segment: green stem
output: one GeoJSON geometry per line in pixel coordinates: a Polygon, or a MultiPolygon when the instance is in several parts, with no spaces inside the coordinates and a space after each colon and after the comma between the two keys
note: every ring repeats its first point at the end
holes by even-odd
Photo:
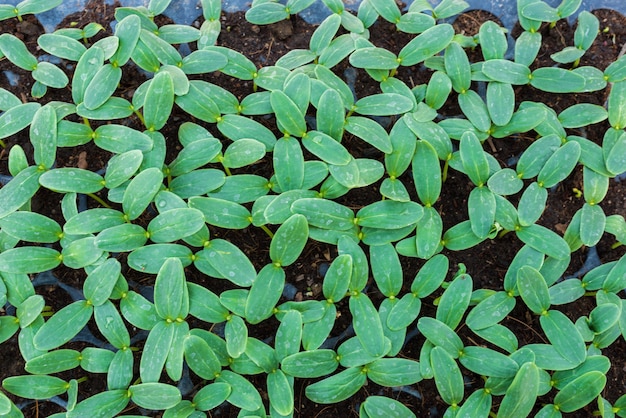
{"type": "Polygon", "coordinates": [[[264,225],[261,225],[260,228],[267,233],[267,235],[271,238],[275,237],[274,236],[274,234],[268,227],[264,225]]]}
{"type": "Polygon", "coordinates": [[[0,140],[0,147],[5,148],[6,148],[6,145],[4,141],[0,140]]]}
{"type": "Polygon", "coordinates": [[[443,170],[442,173],[442,182],[445,182],[447,178],[448,172],[449,163],[449,159],[447,159],[444,164],[443,170]]]}
{"type": "Polygon", "coordinates": [[[624,244],[620,242],[618,242],[614,243],[611,247],[611,249],[615,249],[621,246],[622,245],[624,244]]]}
{"type": "Polygon", "coordinates": [[[138,110],[134,110],[135,115],[137,116],[141,123],[145,126],[145,120],[142,114],[138,110]]]}
{"type": "Polygon", "coordinates": [[[504,229],[502,230],[498,233],[498,239],[502,238],[503,237],[508,233],[511,231],[504,229]]]}
{"type": "Polygon", "coordinates": [[[87,195],[98,202],[98,203],[106,208],[111,208],[111,206],[99,197],[96,195],[92,193],[87,193],[87,195]]]}

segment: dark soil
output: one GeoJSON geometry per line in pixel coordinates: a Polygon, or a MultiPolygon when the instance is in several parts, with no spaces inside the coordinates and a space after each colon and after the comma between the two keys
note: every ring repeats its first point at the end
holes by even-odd
{"type": "MultiPolygon", "coordinates": [[[[309,38],[315,28],[297,17],[289,21],[267,26],[250,25],[241,13],[222,15],[222,32],[217,44],[241,51],[260,67],[271,65],[289,50],[308,47],[309,38]]],[[[421,398],[370,383],[347,401],[331,405],[318,405],[307,399],[303,392],[311,380],[296,380],[294,417],[357,417],[360,403],[370,395],[385,395],[406,404],[418,417],[441,416],[447,407],[437,394],[433,380],[426,380],[414,385],[421,398]]],[[[522,245],[512,233],[464,251],[443,251],[451,261],[449,278],[463,262],[474,281],[476,288],[501,289],[504,276],[509,264],[522,245]]],[[[296,300],[322,299],[320,265],[336,257],[336,248],[310,240],[299,260],[287,269],[287,280],[297,288],[296,300]]],[[[626,41],[626,17],[612,11],[595,11],[604,29],[580,63],[603,69],[616,59],[626,41]]],[[[573,190],[582,188],[582,170],[578,170],[549,194],[548,206],[539,223],[562,234],[571,218],[584,202],[573,190]]],[[[467,198],[472,187],[466,176],[451,170],[437,206],[446,229],[467,219],[467,198]]],[[[269,239],[263,231],[253,227],[240,231],[222,230],[211,227],[211,235],[229,240],[244,250],[258,270],[269,262],[269,239]]],[[[80,166],[95,171],[105,167],[110,155],[90,143],[80,147],[58,150],[57,167],[80,166]]],[[[623,371],[626,364],[626,342],[621,338],[603,353],[610,358],[612,365],[603,397],[613,402],[624,393],[626,382],[623,371]]],[[[579,102],[604,104],[607,92],[579,95],[552,95],[524,86],[515,91],[519,100],[543,101],[559,111],[579,102]]],[[[505,321],[518,338],[520,346],[541,341],[543,335],[537,319],[519,302],[517,307],[505,321]]],[[[554,66],[549,55],[572,43],[574,29],[561,20],[554,28],[542,27],[543,45],[535,66],[554,66]]],[[[25,102],[30,101],[31,75],[0,59],[0,86],[15,93],[25,102]],[[6,69],[19,76],[19,86],[9,85],[6,69]]],[[[93,0],[83,12],[68,16],[60,26],[73,24],[80,28],[93,20],[101,23],[109,35],[114,8],[93,0]]],[[[0,31],[14,34],[24,41],[33,54],[42,55],[36,44],[37,36],[44,31],[34,16],[27,16],[21,24],[14,20],[3,21],[0,31]]],[[[379,21],[370,31],[374,44],[397,52],[412,38],[397,31],[393,25],[379,21]]],[[[486,147],[502,165],[525,149],[533,137],[495,139],[486,147]]],[[[15,337],[2,345],[0,360],[0,381],[8,376],[25,374],[15,337]]],[[[106,375],[91,374],[77,369],[59,375],[65,379],[88,377],[87,381],[80,384],[80,397],[87,397],[106,389],[106,375]]],[[[609,192],[602,205],[606,213],[626,215],[626,184],[611,181],[609,192]]],[[[37,211],[61,222],[60,195],[42,189],[32,203],[37,211]]],[[[459,17],[454,25],[458,33],[474,35],[484,20],[498,20],[487,12],[473,11],[459,17]]],[[[377,185],[357,190],[343,196],[340,202],[356,209],[381,199],[377,185]]],[[[212,82],[225,87],[240,99],[252,92],[252,83],[216,74],[206,77],[212,82]]],[[[37,288],[55,312],[71,302],[68,294],[57,286],[43,286],[37,288]]],[[[26,130],[6,139],[6,148],[0,152],[0,174],[8,175],[7,160],[9,148],[18,144],[32,154],[26,130]]],[[[231,287],[227,281],[209,279],[192,266],[186,269],[187,279],[205,286],[218,294],[231,287]]],[[[623,246],[613,249],[614,239],[606,234],[596,248],[603,263],[616,260],[626,252],[623,246]]],[[[48,416],[64,410],[52,402],[33,402],[22,408],[26,417],[48,416]]],[[[117,94],[129,98],[144,78],[135,70],[125,68],[125,76],[117,94]]],[[[411,86],[427,82],[431,73],[423,69],[401,68],[397,76],[411,86]]],[[[54,272],[61,282],[80,289],[85,276],[84,272],[61,267],[54,272]]],[[[357,73],[356,87],[360,97],[379,92],[379,87],[360,69],[357,73]]],[[[347,134],[344,143],[355,157],[383,158],[347,134]]],[[[250,334],[260,339],[274,336],[278,321],[270,319],[250,328],[250,334]]],[[[572,319],[588,314],[594,305],[589,300],[561,307],[572,319]]],[[[337,305],[340,314],[332,335],[338,335],[348,327],[351,321],[347,303],[337,305]]],[[[409,283],[423,264],[421,260],[402,257],[404,275],[409,283]]],[[[424,337],[416,337],[405,346],[399,356],[417,359],[424,337]]],[[[126,268],[123,273],[127,279],[139,284],[152,285],[154,278],[126,268]]],[[[572,254],[572,263],[565,274],[572,274],[580,269],[588,252],[584,248],[572,254]]],[[[69,88],[50,91],[40,102],[54,100],[72,102],[69,88]]],[[[608,123],[601,123],[587,129],[587,138],[600,143],[608,123]]],[[[482,379],[468,372],[466,376],[466,395],[483,386],[482,379]]],[[[271,158],[254,165],[254,173],[268,177],[272,172],[271,158]]],[[[464,327],[457,331],[467,345],[483,343],[464,327]]],[[[423,302],[422,315],[435,315],[434,294],[423,302]]],[[[263,375],[249,377],[266,398],[265,379],[263,375]]],[[[225,406],[211,416],[237,416],[236,408],[225,406]]],[[[595,409],[594,404],[568,417],[590,417],[595,409]]],[[[161,132],[168,138],[177,138],[177,122],[161,132]]],[[[446,106],[451,114],[459,113],[455,97],[451,96],[446,106]]],[[[414,191],[411,179],[406,174],[402,179],[408,190],[414,191]]],[[[66,346],[79,350],[88,344],[74,341],[66,346]]],[[[178,121],[187,115],[175,109],[172,120],[178,121]]],[[[131,405],[124,413],[141,414],[141,410],[131,405]]],[[[336,73],[343,78],[345,62],[336,67],[336,73]]],[[[481,60],[480,50],[476,47],[471,59],[481,60]]],[[[178,150],[171,149],[167,162],[174,158],[178,150]]],[[[373,289],[370,298],[380,300],[381,296],[373,289]]],[[[204,123],[218,138],[220,132],[204,123]]],[[[95,326],[89,326],[94,335],[99,336],[95,326]]],[[[501,399],[494,398],[494,411],[501,399]]],[[[259,120],[274,127],[273,121],[259,120]]],[[[193,380],[197,390],[202,382],[193,380]]],[[[549,403],[551,398],[545,397],[540,402],[549,403]]],[[[139,130],[140,122],[131,120],[139,130]]],[[[138,363],[140,350],[135,356],[138,363]]]]}

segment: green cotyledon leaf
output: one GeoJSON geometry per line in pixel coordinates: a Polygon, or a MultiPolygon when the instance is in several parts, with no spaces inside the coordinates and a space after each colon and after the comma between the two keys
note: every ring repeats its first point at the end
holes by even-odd
{"type": "Polygon", "coordinates": [[[0,138],[4,138],[12,135],[20,131],[26,127],[32,122],[35,115],[41,106],[39,103],[25,103],[23,104],[19,104],[8,109],[0,115],[0,138]]]}
{"type": "Polygon", "coordinates": [[[578,92],[583,90],[585,86],[585,80],[583,76],[571,71],[562,68],[552,67],[543,67],[533,71],[530,78],[530,84],[534,87],[547,92],[558,93],[565,93],[578,92]]]}
{"type": "Polygon", "coordinates": [[[480,186],[486,183],[489,177],[489,166],[488,161],[482,146],[476,135],[471,132],[465,132],[461,138],[459,149],[463,167],[473,183],[478,186],[480,186]]]}
{"type": "Polygon", "coordinates": [[[354,104],[353,109],[355,112],[363,115],[377,116],[400,115],[409,111],[413,108],[413,102],[408,98],[402,95],[395,93],[381,93],[379,94],[375,94],[361,98],[354,104]]]}
{"type": "Polygon", "coordinates": [[[31,88],[31,96],[36,99],[43,97],[46,94],[48,86],[56,88],[62,88],[66,86],[69,81],[64,73],[56,66],[46,62],[42,62],[33,72],[32,74],[35,81],[31,88]]]}
{"type": "Polygon", "coordinates": [[[300,214],[294,214],[281,225],[275,233],[270,246],[270,257],[274,263],[283,266],[288,266],[297,260],[308,239],[308,225],[306,217],[300,214]]]}
{"type": "Polygon", "coordinates": [[[609,94],[608,105],[608,114],[609,122],[613,128],[618,130],[623,129],[626,125],[626,101],[623,96],[626,89],[626,82],[620,81],[622,82],[614,83],[609,94]]]}
{"type": "Polygon", "coordinates": [[[246,12],[245,17],[251,23],[260,25],[264,25],[278,22],[289,18],[289,12],[283,4],[271,2],[267,2],[265,3],[260,3],[255,5],[246,12]]]}
{"type": "Polygon", "coordinates": [[[363,48],[359,48],[350,55],[350,62],[354,67],[358,68],[382,70],[391,70],[396,68],[400,65],[398,57],[391,52],[383,48],[373,47],[367,47],[363,48]]]}
{"type": "Polygon", "coordinates": [[[171,45],[166,41],[157,36],[154,32],[146,29],[141,29],[139,38],[156,57],[162,64],[167,65],[182,66],[182,58],[179,52],[171,45]]]}
{"type": "Polygon", "coordinates": [[[272,372],[267,375],[267,382],[268,392],[271,408],[282,415],[288,415],[293,413],[294,409],[294,398],[293,379],[291,379],[281,370],[279,369],[272,372]]]}
{"type": "Polygon", "coordinates": [[[530,412],[536,401],[539,385],[539,369],[533,362],[528,362],[521,365],[506,393],[500,405],[498,412],[498,416],[509,418],[513,418],[523,416],[527,416],[530,412]]]}
{"type": "Polygon", "coordinates": [[[231,385],[225,382],[219,382],[215,383],[212,383],[205,386],[197,392],[193,398],[193,402],[195,405],[197,410],[202,411],[207,411],[212,410],[222,404],[229,396],[232,390],[231,385]]]}
{"type": "Polygon", "coordinates": [[[276,179],[282,191],[301,189],[304,181],[304,157],[300,143],[296,138],[290,137],[285,137],[278,140],[274,146],[273,161],[276,179]]]}
{"type": "Polygon", "coordinates": [[[253,265],[243,251],[230,242],[220,239],[214,239],[210,241],[210,245],[204,249],[207,258],[211,266],[225,278],[239,286],[246,287],[250,286],[256,278],[256,272],[253,265]]]}
{"type": "Polygon", "coordinates": [[[459,94],[458,101],[460,107],[463,113],[476,129],[481,132],[488,132],[491,126],[491,121],[487,106],[481,97],[477,93],[472,90],[466,90],[465,93],[459,94]]]}
{"type": "Polygon", "coordinates": [[[360,411],[360,416],[372,418],[379,417],[393,417],[414,418],[415,414],[406,406],[398,401],[397,400],[382,396],[370,396],[361,404],[360,411]]]}
{"type": "Polygon", "coordinates": [[[302,333],[302,347],[306,350],[315,350],[319,349],[329,336],[336,321],[337,310],[334,303],[327,301],[324,307],[324,314],[319,320],[303,324],[302,333]]]}
{"type": "Polygon", "coordinates": [[[155,382],[147,382],[139,384],[131,385],[128,389],[132,401],[140,407],[153,410],[160,410],[172,407],[178,403],[181,399],[181,394],[179,390],[176,386],[155,382]]]}
{"type": "Polygon", "coordinates": [[[246,302],[245,309],[245,316],[247,321],[252,324],[258,323],[270,317],[272,314],[282,294],[285,282],[285,273],[282,268],[273,264],[269,264],[260,270],[250,289],[246,302]]]}
{"type": "Polygon", "coordinates": [[[478,33],[482,53],[485,60],[498,59],[503,59],[508,47],[504,29],[494,22],[490,21],[480,26],[479,35],[478,33]]]}
{"type": "Polygon", "coordinates": [[[72,81],[72,98],[75,104],[83,103],[85,91],[91,80],[104,63],[104,51],[98,47],[91,47],[83,53],[78,61],[72,81]]]}
{"type": "Polygon", "coordinates": [[[208,122],[215,122],[220,120],[220,109],[211,96],[211,90],[207,83],[199,80],[194,80],[190,83],[188,92],[184,95],[176,96],[175,103],[186,112],[199,119],[208,122]]]}
{"type": "Polygon", "coordinates": [[[600,241],[606,224],[606,216],[601,206],[585,203],[582,208],[580,224],[580,237],[583,244],[589,246],[594,246],[600,241]]]}
{"type": "Polygon", "coordinates": [[[121,271],[121,265],[115,258],[110,258],[98,266],[92,271],[88,275],[83,284],[83,291],[86,299],[90,301],[95,306],[102,305],[110,297],[116,282],[114,279],[120,275],[121,271]]]}
{"type": "Polygon", "coordinates": [[[24,241],[44,243],[53,243],[58,241],[63,236],[60,225],[55,221],[39,213],[23,211],[16,211],[0,219],[0,226],[3,232],[7,233],[14,237],[24,241]]]}
{"type": "Polygon", "coordinates": [[[39,179],[42,173],[36,166],[30,166],[21,171],[9,182],[0,189],[0,218],[1,218],[17,210],[29,201],[39,188],[39,179]]]}
{"type": "Polygon", "coordinates": [[[57,377],[44,375],[25,375],[23,376],[12,376],[4,379],[2,385],[4,389],[13,394],[28,399],[47,399],[66,392],[68,388],[68,382],[57,377]]]}
{"type": "Polygon", "coordinates": [[[327,375],[335,371],[339,365],[337,355],[333,350],[327,349],[319,349],[310,351],[304,351],[292,354],[284,358],[281,363],[281,367],[284,372],[294,377],[307,378],[319,377],[327,375]]]}
{"type": "Polygon", "coordinates": [[[59,349],[47,353],[29,360],[25,366],[25,370],[30,373],[39,375],[57,373],[64,371],[73,369],[79,366],[81,353],[75,350],[67,349],[59,349]]]}
{"type": "Polygon", "coordinates": [[[329,200],[317,198],[301,198],[292,203],[291,208],[292,212],[301,214],[305,216],[310,226],[328,229],[348,230],[354,225],[354,214],[352,210],[336,202],[329,200]]]}
{"type": "Polygon", "coordinates": [[[157,382],[160,377],[173,341],[175,328],[173,323],[169,323],[163,320],[159,320],[150,331],[142,352],[139,369],[142,382],[157,382]]]}
{"type": "Polygon", "coordinates": [[[30,127],[29,135],[34,149],[34,155],[35,163],[40,167],[48,169],[52,168],[56,159],[57,141],[57,116],[53,107],[49,105],[41,107],[37,110],[33,117],[30,127]]]}
{"type": "Polygon", "coordinates": [[[489,376],[505,378],[513,377],[517,372],[519,367],[515,361],[509,357],[499,352],[485,347],[476,346],[463,347],[463,351],[459,358],[459,362],[468,369],[483,376],[489,376]]]}
{"type": "Polygon", "coordinates": [[[493,123],[498,126],[504,126],[509,123],[514,112],[515,104],[515,95],[514,90],[511,84],[494,81],[488,83],[486,101],[488,111],[493,123]]]}
{"type": "Polygon", "coordinates": [[[394,247],[391,243],[380,245],[370,247],[370,257],[372,264],[372,273],[379,289],[385,296],[390,297],[397,295],[402,287],[402,269],[398,255],[394,247]]]}
{"type": "Polygon", "coordinates": [[[258,140],[247,138],[242,138],[230,144],[224,152],[222,164],[226,167],[233,168],[238,168],[247,166],[261,159],[265,156],[266,150],[265,145],[258,140]]]}
{"type": "Polygon", "coordinates": [[[228,62],[226,57],[218,52],[199,49],[183,58],[181,70],[186,74],[201,74],[216,71],[222,69],[228,62]]]}
{"type": "Polygon", "coordinates": [[[489,234],[495,221],[496,209],[496,201],[494,193],[486,187],[478,187],[471,190],[468,202],[468,212],[470,220],[472,232],[479,238],[486,238],[489,234]]]}
{"type": "Polygon", "coordinates": [[[347,293],[352,273],[352,257],[348,254],[342,254],[332,261],[324,278],[323,285],[323,293],[326,299],[335,303],[341,300],[347,293]]]}
{"type": "Polygon", "coordinates": [[[140,37],[141,29],[141,22],[139,16],[131,14],[125,17],[119,21],[115,28],[115,35],[119,40],[119,45],[115,53],[111,58],[110,61],[118,66],[122,66],[126,64],[130,58],[140,37]]]}
{"type": "Polygon", "coordinates": [[[153,167],[142,171],[133,178],[124,192],[122,205],[125,215],[131,220],[138,218],[151,202],[156,194],[163,185],[163,174],[161,170],[153,167]]]}
{"type": "Polygon", "coordinates": [[[576,142],[572,141],[568,141],[554,152],[548,159],[539,173],[536,179],[540,187],[550,188],[557,184],[566,178],[573,170],[577,163],[581,153],[581,146],[576,142]]]}
{"type": "Polygon", "coordinates": [[[492,59],[483,63],[482,72],[491,80],[514,85],[523,85],[529,82],[531,75],[530,69],[525,65],[502,59],[492,59]]]}
{"type": "Polygon", "coordinates": [[[540,225],[534,224],[525,227],[521,227],[515,231],[519,239],[532,248],[549,256],[559,259],[563,259],[568,257],[570,253],[569,247],[563,238],[554,232],[540,225]]]}
{"type": "Polygon", "coordinates": [[[272,352],[271,369],[275,369],[277,364],[276,361],[280,361],[285,358],[295,353],[299,352],[303,334],[303,328],[302,315],[299,311],[293,310],[288,310],[281,319],[281,322],[278,329],[275,344],[275,357],[272,352]]]}
{"type": "Polygon", "coordinates": [[[151,244],[136,249],[131,252],[128,257],[128,266],[136,270],[152,274],[156,274],[167,258],[174,257],[180,258],[184,266],[191,264],[193,252],[188,247],[178,244],[151,244]]]}
{"type": "Polygon", "coordinates": [[[21,68],[27,71],[32,71],[37,67],[38,63],[37,58],[29,52],[24,42],[15,36],[7,33],[0,35],[0,50],[5,57],[12,63],[21,68]]]}
{"type": "Polygon", "coordinates": [[[538,221],[545,208],[548,195],[547,189],[540,187],[536,182],[532,182],[523,192],[518,205],[518,219],[519,225],[524,226],[531,225],[538,221]]]}
{"type": "Polygon", "coordinates": [[[328,164],[339,165],[344,165],[349,163],[352,159],[352,157],[345,147],[332,137],[320,131],[309,131],[302,139],[302,145],[310,152],[328,164]]]}
{"type": "Polygon", "coordinates": [[[39,330],[35,335],[33,342],[38,349],[45,350],[50,350],[59,347],[72,339],[82,329],[92,316],[93,306],[89,304],[84,300],[79,300],[66,306],[54,314],[39,330]]]}
{"type": "Polygon", "coordinates": [[[25,246],[23,247],[11,248],[0,253],[0,270],[7,273],[36,273],[46,271],[57,267],[61,262],[62,258],[59,252],[55,249],[44,247],[39,247],[25,246]]]}
{"type": "Polygon", "coordinates": [[[325,379],[306,387],[306,396],[315,402],[325,404],[335,403],[348,398],[358,391],[365,383],[367,379],[365,374],[360,367],[351,367],[340,372],[325,379]]]}
{"type": "Polygon", "coordinates": [[[387,229],[399,229],[415,223],[422,217],[424,211],[422,206],[414,202],[401,202],[389,200],[383,200],[371,204],[359,210],[356,215],[355,219],[355,223],[363,227],[367,227],[387,229]]]}
{"type": "Polygon", "coordinates": [[[441,190],[441,169],[437,153],[434,147],[426,141],[421,140],[416,143],[415,153],[413,157],[412,164],[413,177],[415,181],[415,188],[422,203],[428,207],[434,204],[439,197],[441,190]]]}
{"type": "Polygon", "coordinates": [[[444,292],[439,301],[436,314],[436,319],[444,323],[453,329],[458,326],[470,302],[473,283],[472,277],[467,274],[460,274],[453,280],[444,292]]]}
{"type": "Polygon", "coordinates": [[[65,167],[53,169],[43,173],[39,179],[40,184],[48,189],[60,192],[95,193],[104,188],[104,179],[99,175],[90,171],[78,168],[65,167]]]}
{"type": "Polygon", "coordinates": [[[438,391],[442,399],[447,403],[451,405],[458,404],[463,399],[464,391],[463,377],[456,362],[446,349],[436,346],[430,352],[430,361],[434,375],[435,383],[438,391]]]}
{"type": "Polygon", "coordinates": [[[170,115],[174,101],[174,84],[170,73],[166,71],[160,71],[153,77],[147,90],[143,108],[144,120],[144,124],[148,130],[160,130],[166,123],[170,115]]]}
{"type": "Polygon", "coordinates": [[[240,408],[246,408],[256,410],[263,407],[262,399],[258,391],[252,383],[244,377],[228,370],[223,370],[220,375],[216,380],[216,382],[224,382],[230,385],[232,389],[227,399],[228,402],[240,408]]]}
{"type": "Polygon", "coordinates": [[[423,317],[419,319],[417,326],[421,333],[435,346],[440,347],[446,350],[452,358],[457,359],[463,348],[463,343],[456,333],[444,323],[436,319],[428,317],[423,317]]]}
{"type": "Polygon", "coordinates": [[[204,226],[205,220],[203,213],[199,210],[191,208],[177,208],[163,212],[149,222],[147,229],[150,240],[156,243],[165,242],[173,242],[191,235],[200,230],[204,226]]]}
{"type": "Polygon", "coordinates": [[[418,382],[422,380],[420,372],[420,366],[418,362],[414,360],[399,358],[381,358],[368,365],[367,374],[369,379],[382,386],[391,387],[410,385],[418,382]]]}
{"type": "Polygon", "coordinates": [[[194,335],[190,335],[185,339],[184,346],[184,351],[185,359],[191,370],[203,379],[212,380],[219,374],[221,367],[219,360],[211,348],[205,340],[198,336],[194,335]]]}
{"type": "Polygon", "coordinates": [[[445,23],[433,26],[417,36],[406,45],[400,52],[398,57],[401,61],[401,65],[406,66],[411,66],[419,63],[445,49],[452,40],[454,36],[454,30],[451,25],[445,23]]]}
{"type": "Polygon", "coordinates": [[[316,129],[326,134],[338,141],[340,141],[343,135],[344,124],[346,123],[345,116],[345,110],[341,96],[335,89],[326,89],[319,99],[316,116],[316,129]]]}
{"type": "Polygon", "coordinates": [[[85,89],[83,105],[90,110],[95,110],[105,103],[113,94],[117,88],[122,76],[122,69],[109,63],[103,65],[95,74],[85,89]]]}
{"type": "Polygon", "coordinates": [[[180,260],[176,258],[168,258],[161,267],[157,275],[154,287],[154,303],[157,313],[161,318],[166,319],[175,320],[180,318],[184,319],[187,315],[189,311],[189,296],[184,273],[183,266],[180,260]]]}
{"type": "Polygon", "coordinates": [[[466,93],[470,86],[471,82],[471,71],[467,55],[461,45],[456,42],[452,42],[446,47],[444,58],[446,74],[449,76],[452,83],[452,86],[456,92],[462,95],[466,93]]]}
{"type": "Polygon", "coordinates": [[[211,197],[194,196],[189,199],[189,206],[194,209],[200,211],[204,216],[204,221],[209,224],[232,229],[242,229],[247,227],[250,223],[250,219],[251,215],[247,208],[237,203],[222,199],[211,197]]]}
{"type": "Polygon", "coordinates": [[[590,371],[575,379],[560,390],[556,395],[554,399],[554,405],[564,412],[573,412],[584,407],[599,395],[605,387],[607,378],[605,374],[599,371],[590,371]]]}
{"type": "Polygon", "coordinates": [[[220,142],[216,138],[210,137],[198,139],[186,144],[183,149],[179,152],[177,156],[168,166],[170,175],[174,176],[178,176],[192,171],[203,166],[215,158],[221,152],[222,146],[220,142]]]}
{"type": "Polygon", "coordinates": [[[477,237],[474,233],[471,226],[471,222],[468,220],[453,226],[444,233],[442,240],[442,244],[449,249],[455,251],[471,248],[484,240],[484,238],[477,237]]]}
{"type": "Polygon", "coordinates": [[[130,398],[126,389],[118,389],[114,390],[109,390],[101,392],[78,403],[73,410],[67,412],[69,418],[79,418],[86,415],[98,418],[103,418],[117,415],[119,413],[124,409],[129,402],[130,398]]]}
{"type": "Polygon", "coordinates": [[[103,251],[120,252],[132,251],[133,250],[141,247],[146,243],[148,234],[146,232],[141,226],[135,224],[123,223],[122,224],[109,227],[101,231],[97,236],[94,242],[97,248],[103,251]]]}
{"type": "Polygon", "coordinates": [[[358,293],[350,296],[350,310],[353,315],[353,325],[358,338],[366,351],[373,356],[377,357],[385,354],[385,340],[381,320],[370,299],[364,293],[358,293]]]}
{"type": "Polygon", "coordinates": [[[470,329],[475,330],[480,330],[496,324],[506,317],[511,312],[515,306],[515,298],[504,292],[497,292],[480,302],[471,310],[467,317],[466,322],[470,329]]]}
{"type": "Polygon", "coordinates": [[[540,316],[540,320],[541,326],[549,340],[559,354],[573,363],[577,365],[583,362],[586,357],[585,343],[580,333],[574,324],[563,314],[560,311],[550,310],[540,316]]]}
{"type": "Polygon", "coordinates": [[[160,321],[153,304],[141,295],[133,291],[129,291],[125,297],[120,300],[120,310],[124,318],[135,327],[146,330],[152,329],[156,323],[160,321]]]}
{"type": "Polygon", "coordinates": [[[107,300],[102,304],[94,308],[94,318],[99,330],[109,343],[121,350],[129,347],[131,343],[129,334],[125,324],[116,306],[114,306],[112,302],[107,300]]]}
{"type": "Polygon", "coordinates": [[[498,195],[505,196],[517,193],[521,190],[524,184],[513,169],[509,168],[504,168],[491,175],[487,183],[489,190],[498,195]]]}
{"type": "Polygon", "coordinates": [[[96,145],[100,148],[115,153],[121,153],[137,149],[146,152],[152,150],[154,141],[146,134],[125,126],[114,124],[107,124],[97,128],[92,136],[96,145]]]}
{"type": "Polygon", "coordinates": [[[283,92],[279,90],[271,91],[270,102],[273,110],[276,115],[277,121],[283,132],[293,136],[300,137],[306,133],[306,124],[303,113],[292,99],[283,92]]]}
{"type": "Polygon", "coordinates": [[[518,271],[517,278],[517,286],[521,297],[530,310],[537,314],[543,314],[550,308],[550,297],[547,284],[539,271],[530,266],[524,266],[518,271]]]}
{"type": "Polygon", "coordinates": [[[367,142],[381,151],[388,154],[394,150],[389,135],[381,125],[373,120],[365,117],[357,116],[349,116],[344,122],[342,117],[342,125],[345,129],[345,130],[367,142]]]}

